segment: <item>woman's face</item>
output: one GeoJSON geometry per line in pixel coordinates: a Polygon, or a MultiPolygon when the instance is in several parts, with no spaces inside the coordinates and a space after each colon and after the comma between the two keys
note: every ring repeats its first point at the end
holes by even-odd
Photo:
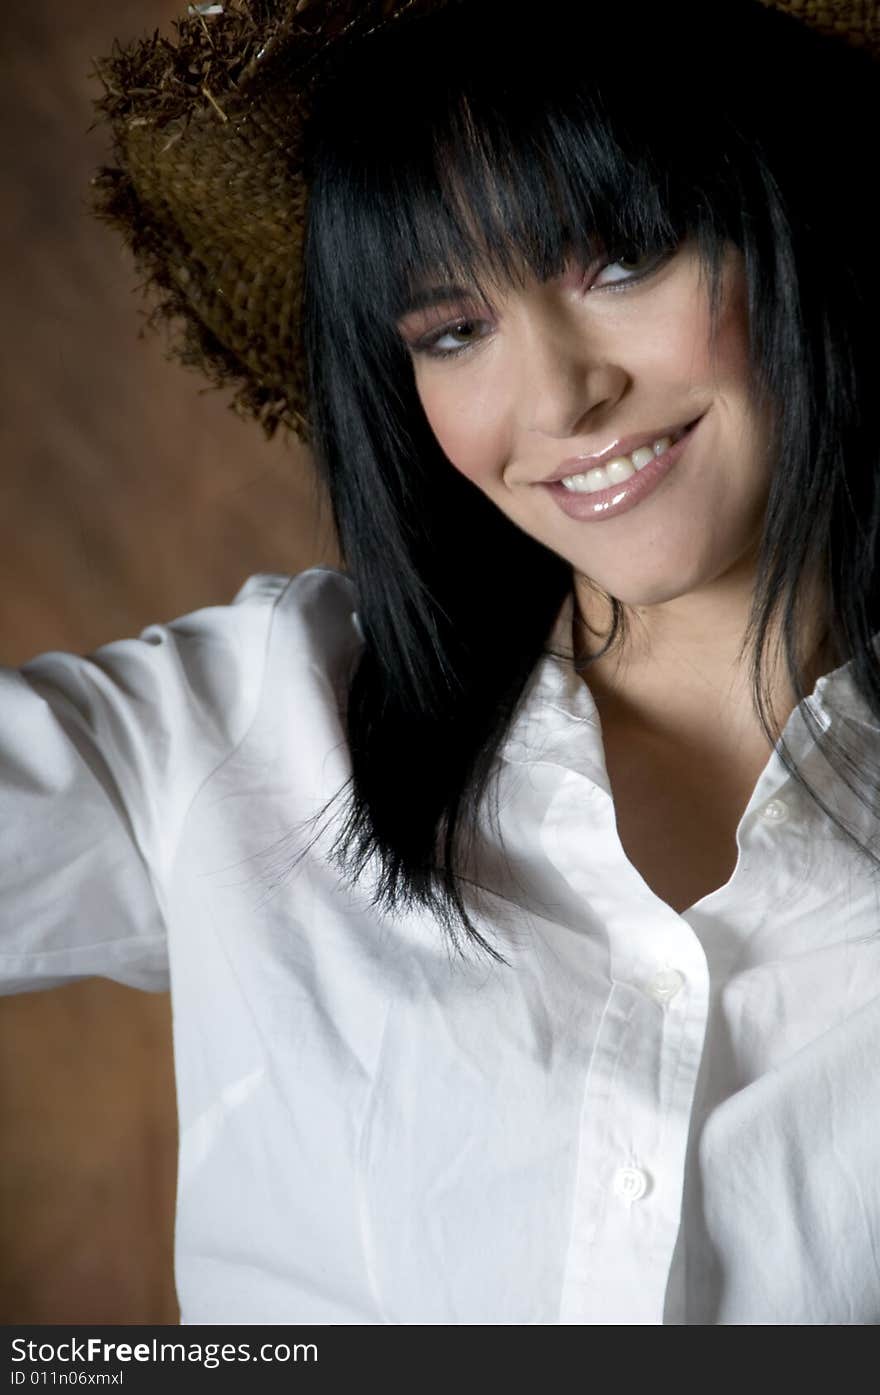
{"type": "Polygon", "coordinates": [[[769,487],[768,422],[757,420],[747,396],[747,325],[744,269],[739,251],[730,243],[724,270],[724,297],[714,360],[710,354],[708,289],[694,246],[687,242],[671,255],[571,269],[557,280],[493,292],[491,308],[459,296],[407,315],[397,325],[411,352],[418,392],[433,433],[449,461],[525,532],[571,563],[577,572],[626,604],[643,607],[672,599],[714,582],[755,552],[769,487]],[[633,507],[588,518],[569,516],[542,482],[559,471],[583,473],[585,466],[563,464],[569,458],[608,452],[620,457],[623,438],[644,438],[650,445],[667,429],[692,423],[701,418],[676,463],[633,507]],[[442,359],[436,353],[464,345],[464,353],[442,359]]]}

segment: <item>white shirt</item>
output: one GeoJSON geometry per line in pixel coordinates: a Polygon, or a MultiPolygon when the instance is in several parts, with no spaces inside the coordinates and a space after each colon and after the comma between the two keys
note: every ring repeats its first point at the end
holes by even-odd
{"type": "MultiPolygon", "coordinates": [[[[737,829],[738,863],[728,883],[679,915],[653,893],[625,856],[618,838],[595,705],[584,681],[559,659],[542,657],[497,765],[509,877],[486,824],[484,879],[497,889],[471,911],[512,967],[456,964],[436,923],[418,914],[383,920],[368,904],[372,880],[349,890],[326,860],[335,825],[291,874],[285,872],[304,840],[295,828],[337,790],[350,772],[338,705],[359,643],[354,585],[340,571],[319,567],[296,576],[253,576],[230,605],[208,608],[82,657],[53,652],[0,674],[0,974],[6,992],[42,988],[93,974],[172,995],[180,1142],[175,1272],[183,1323],[368,1324],[880,1324],[880,942],[877,886],[857,854],[771,755],[737,829]]],[[[818,718],[838,729],[846,712],[876,755],[879,734],[844,668],[820,679],[810,700],[818,718]]],[[[796,709],[784,735],[826,797],[867,832],[867,812],[828,773],[796,709]]],[[[570,646],[571,597],[550,639],[570,646]]]]}

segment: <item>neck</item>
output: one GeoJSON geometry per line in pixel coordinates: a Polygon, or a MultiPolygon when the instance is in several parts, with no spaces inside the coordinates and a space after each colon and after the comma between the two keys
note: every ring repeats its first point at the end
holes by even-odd
{"type": "MultiPolygon", "coordinates": [[[[603,718],[633,724],[689,740],[701,730],[718,732],[719,724],[737,742],[748,736],[765,742],[751,696],[750,656],[743,648],[754,583],[753,570],[743,565],[706,587],[658,604],[626,606],[627,637],[623,644],[590,664],[583,674],[603,718]]],[[[818,678],[841,662],[834,648],[822,587],[815,583],[802,589],[802,615],[810,617],[799,636],[798,648],[801,684],[808,695],[818,678]]],[[[610,631],[612,610],[609,598],[594,589],[584,577],[575,576],[574,651],[581,659],[599,653],[610,631]]],[[[779,734],[798,700],[785,663],[779,624],[771,632],[765,662],[770,702],[768,713],[779,734]]]]}

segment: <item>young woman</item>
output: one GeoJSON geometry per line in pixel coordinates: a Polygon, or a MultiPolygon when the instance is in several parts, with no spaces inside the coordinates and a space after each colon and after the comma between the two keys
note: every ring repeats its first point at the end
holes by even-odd
{"type": "Polygon", "coordinates": [[[119,161],[97,181],[101,213],[119,225],[187,335],[180,347],[271,431],[282,422],[309,439],[331,500],[347,570],[251,578],[235,599],[80,657],[50,653],[3,675],[3,985],[11,992],[96,973],[173,995],[180,1134],[176,1278],[184,1322],[720,1324],[880,1323],[880,1074],[880,953],[875,794],[879,756],[877,331],[875,14],[857,3],[839,9],[837,38],[757,0],[630,5],[625,14],[549,0],[530,18],[496,2],[292,5],[194,6],[174,48],[148,40],[102,65],[119,161]]]}

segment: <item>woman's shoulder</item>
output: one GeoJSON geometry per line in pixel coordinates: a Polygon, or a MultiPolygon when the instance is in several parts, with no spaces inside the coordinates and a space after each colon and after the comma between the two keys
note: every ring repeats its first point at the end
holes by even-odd
{"type": "Polygon", "coordinates": [[[283,625],[294,628],[301,627],[305,633],[313,630],[319,635],[326,635],[328,627],[339,625],[357,630],[356,611],[356,592],[353,580],[344,570],[327,565],[317,565],[294,574],[274,573],[255,573],[248,577],[232,600],[231,605],[257,611],[268,604],[277,611],[283,625]]]}
{"type": "Polygon", "coordinates": [[[356,607],[356,589],[351,576],[337,568],[321,564],[294,574],[260,573],[250,576],[235,595],[229,610],[246,619],[251,617],[258,628],[267,623],[267,657],[272,656],[280,663],[315,666],[323,670],[347,663],[363,638],[356,607]]]}
{"type": "Polygon", "coordinates": [[[227,702],[232,698],[231,685],[236,685],[241,697],[257,686],[268,668],[332,668],[338,661],[345,664],[360,641],[353,582],[345,572],[331,566],[316,566],[297,573],[255,573],[248,576],[231,599],[184,610],[171,619],[149,624],[133,639],[115,640],[80,661],[68,655],[41,656],[26,668],[38,668],[47,658],[101,665],[109,672],[147,668],[194,698],[203,689],[219,688],[218,696],[227,702]]]}
{"type": "Polygon", "coordinates": [[[237,605],[259,604],[266,601],[273,602],[283,601],[288,610],[306,613],[315,608],[324,609],[353,604],[355,589],[353,580],[344,570],[328,565],[319,564],[295,573],[254,573],[245,580],[230,603],[237,605]]]}

